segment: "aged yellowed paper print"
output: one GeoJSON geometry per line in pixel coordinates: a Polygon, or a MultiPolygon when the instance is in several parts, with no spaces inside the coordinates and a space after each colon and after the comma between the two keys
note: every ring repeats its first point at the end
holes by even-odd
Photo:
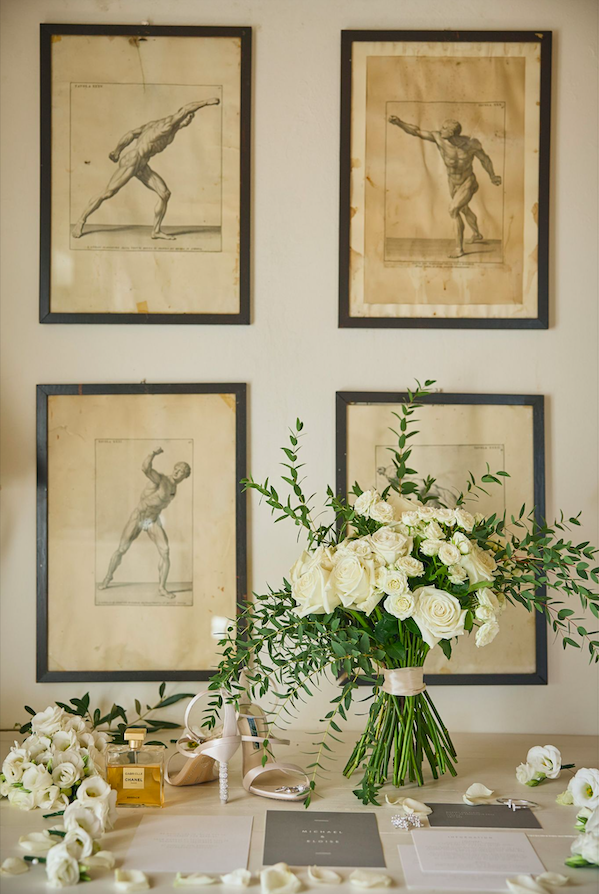
{"type": "Polygon", "coordinates": [[[537,313],[537,241],[540,50],[536,44],[517,43],[411,42],[353,44],[352,82],[350,315],[361,317],[535,317],[537,313]]]}
{"type": "Polygon", "coordinates": [[[217,651],[212,620],[236,617],[236,406],[234,394],[113,394],[109,395],[50,395],[48,399],[48,671],[208,670],[216,663],[217,651]]]}
{"type": "MultiPolygon", "coordinates": [[[[532,406],[427,404],[418,410],[418,434],[411,440],[412,454],[409,464],[417,471],[420,482],[430,473],[438,478],[432,493],[440,503],[452,507],[461,490],[465,490],[469,470],[479,479],[487,472],[487,462],[492,471],[505,470],[510,473],[503,488],[485,486],[489,493],[467,503],[465,508],[474,513],[518,515],[523,502],[530,508],[534,505],[532,406]]],[[[464,636],[457,639],[450,662],[438,648],[427,656],[425,667],[429,674],[534,674],[536,670],[536,653],[535,616],[518,606],[509,605],[502,620],[507,632],[484,649],[476,649],[474,637],[464,636]]],[[[364,489],[373,486],[383,491],[394,475],[388,448],[395,444],[389,428],[394,422],[393,411],[398,411],[400,404],[350,404],[347,408],[347,477],[349,488],[357,480],[364,489]]],[[[393,502],[392,491],[388,499],[393,502]]]]}

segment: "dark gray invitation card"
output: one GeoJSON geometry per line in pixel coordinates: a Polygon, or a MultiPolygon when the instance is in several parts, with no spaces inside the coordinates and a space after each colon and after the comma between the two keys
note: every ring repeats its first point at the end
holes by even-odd
{"type": "Polygon", "coordinates": [[[269,866],[283,861],[291,866],[370,867],[386,867],[375,814],[370,812],[323,812],[301,810],[303,811],[267,811],[263,863],[269,866]]]}
{"type": "Polygon", "coordinates": [[[428,818],[431,827],[456,827],[501,828],[518,829],[541,828],[541,825],[533,812],[530,808],[523,808],[515,811],[504,805],[495,804],[470,806],[463,804],[440,804],[428,803],[433,812],[428,818]]]}

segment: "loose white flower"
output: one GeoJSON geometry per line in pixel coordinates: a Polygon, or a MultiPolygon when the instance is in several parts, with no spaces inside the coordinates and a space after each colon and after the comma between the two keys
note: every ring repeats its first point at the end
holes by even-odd
{"type": "Polygon", "coordinates": [[[221,876],[221,880],[223,884],[240,887],[246,887],[250,885],[252,874],[245,868],[240,868],[221,876]]]}
{"type": "Polygon", "coordinates": [[[398,559],[395,564],[395,567],[399,570],[403,571],[409,577],[420,577],[424,572],[424,566],[422,562],[410,556],[406,556],[398,559]]]}
{"type": "Polygon", "coordinates": [[[356,868],[349,876],[349,880],[352,885],[363,888],[384,887],[388,887],[391,883],[390,877],[380,873],[370,872],[356,868]]]}
{"type": "Polygon", "coordinates": [[[310,866],[308,869],[308,877],[311,883],[325,885],[336,885],[340,884],[342,880],[340,875],[333,870],[319,867],[317,866],[310,866]]]}
{"type": "Polygon", "coordinates": [[[473,515],[463,509],[459,508],[455,510],[455,519],[457,526],[469,532],[473,529],[475,521],[473,515]]]}
{"type": "Polygon", "coordinates": [[[391,595],[388,595],[384,603],[384,607],[387,612],[400,620],[404,620],[413,615],[415,604],[414,594],[408,590],[391,595]]]}
{"type": "Polygon", "coordinates": [[[98,801],[108,801],[111,794],[111,787],[100,776],[96,775],[85,779],[78,788],[77,793],[77,800],[85,806],[91,806],[98,801]]]}
{"type": "Polygon", "coordinates": [[[463,802],[469,805],[486,804],[492,799],[494,792],[482,784],[480,783],[473,783],[467,790],[463,797],[463,802]]]}
{"type": "Polygon", "coordinates": [[[93,851],[93,839],[86,830],[82,828],[78,828],[66,832],[66,834],[62,841],[70,853],[76,860],[80,861],[90,856],[93,851]]]}
{"type": "Polygon", "coordinates": [[[516,778],[519,783],[528,785],[527,784],[536,778],[537,772],[533,766],[528,763],[521,763],[516,769],[516,778]]]}
{"type": "Polygon", "coordinates": [[[370,513],[370,509],[380,500],[380,496],[377,491],[368,490],[363,492],[360,496],[358,496],[354,504],[354,510],[357,514],[368,517],[370,513]]]}
{"type": "Polygon", "coordinates": [[[285,863],[279,863],[260,871],[260,879],[262,894],[295,894],[301,887],[301,882],[285,863]]]}
{"type": "Polygon", "coordinates": [[[20,847],[28,853],[34,856],[45,856],[52,847],[56,845],[56,839],[46,830],[29,833],[20,837],[18,841],[20,847]]]}
{"type": "Polygon", "coordinates": [[[578,856],[592,865],[599,865],[599,835],[587,831],[579,836],[573,843],[571,847],[571,852],[573,856],[578,856]]]}
{"type": "Polygon", "coordinates": [[[75,801],[67,807],[64,813],[63,820],[64,826],[67,831],[76,831],[80,829],[84,830],[94,839],[98,839],[102,836],[104,829],[101,821],[92,810],[75,801]]]}
{"type": "Polygon", "coordinates": [[[13,876],[22,874],[30,870],[27,863],[20,858],[10,857],[4,860],[0,866],[0,877],[5,876],[13,876]]]}
{"type": "Polygon", "coordinates": [[[422,541],[419,548],[421,553],[429,557],[438,555],[440,549],[446,542],[442,540],[434,540],[430,539],[422,541]]]}
{"type": "Polygon", "coordinates": [[[561,770],[562,758],[558,749],[550,745],[544,746],[535,746],[530,749],[527,755],[527,762],[534,767],[536,771],[544,774],[547,778],[554,779],[559,777],[561,770]]]}
{"type": "Polygon", "coordinates": [[[115,872],[115,890],[122,892],[134,892],[148,890],[150,886],[147,876],[141,870],[123,870],[117,869],[115,872]]]}
{"type": "Polygon", "coordinates": [[[395,517],[393,508],[390,504],[383,500],[378,500],[370,510],[370,517],[374,520],[382,524],[387,525],[391,522],[393,522],[395,517]]]}
{"type": "Polygon", "coordinates": [[[455,545],[448,543],[444,543],[439,547],[438,554],[439,559],[445,566],[453,566],[459,562],[461,555],[460,551],[455,545]]]}
{"type": "Polygon", "coordinates": [[[466,613],[455,596],[431,586],[425,586],[415,591],[414,595],[416,604],[413,616],[421,632],[423,639],[431,649],[442,639],[447,639],[464,634],[464,622],[466,613]]]}
{"type": "Polygon", "coordinates": [[[483,647],[491,643],[495,638],[499,632],[500,628],[498,623],[493,617],[481,625],[477,630],[475,636],[475,645],[479,648],[483,647]]]}
{"type": "Polygon", "coordinates": [[[45,736],[51,736],[63,729],[65,722],[66,715],[65,711],[57,706],[49,706],[47,709],[34,715],[31,720],[31,728],[33,733],[45,736]]]}
{"type": "Polygon", "coordinates": [[[69,851],[65,844],[61,843],[51,848],[46,858],[46,871],[50,887],[67,887],[79,883],[80,874],[79,865],[77,860],[69,851]]]}
{"type": "Polygon", "coordinates": [[[578,807],[590,807],[594,809],[599,806],[599,770],[595,768],[581,768],[569,782],[568,789],[571,793],[573,797],[573,803],[578,807]]]}
{"type": "Polygon", "coordinates": [[[206,886],[215,884],[218,880],[216,877],[207,875],[202,873],[194,873],[186,875],[179,872],[176,875],[174,883],[174,887],[191,887],[206,886]]]}
{"type": "Polygon", "coordinates": [[[381,527],[370,536],[370,543],[375,554],[385,565],[392,565],[399,559],[403,557],[407,557],[411,551],[413,543],[412,539],[394,531],[387,527],[381,527]]]}
{"type": "Polygon", "coordinates": [[[33,810],[36,806],[36,797],[35,793],[16,788],[13,788],[8,794],[8,802],[22,810],[33,810]]]}

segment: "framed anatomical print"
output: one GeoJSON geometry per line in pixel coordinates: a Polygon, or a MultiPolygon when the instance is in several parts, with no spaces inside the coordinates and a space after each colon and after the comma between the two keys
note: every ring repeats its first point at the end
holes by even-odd
{"type": "Polygon", "coordinates": [[[38,562],[37,681],[207,679],[217,662],[219,637],[246,598],[246,534],[245,499],[240,483],[245,473],[246,425],[246,386],[242,384],[142,385],[39,385],[37,394],[38,476],[38,562]]]}
{"type": "Polygon", "coordinates": [[[342,33],[342,70],[340,236],[340,327],[548,328],[548,259],[551,32],[347,31],[342,33]]]}
{"type": "MultiPolygon", "coordinates": [[[[466,493],[466,508],[472,513],[506,515],[508,524],[512,515],[517,519],[524,503],[530,509],[536,505],[538,517],[543,518],[545,513],[543,399],[541,395],[459,394],[434,393],[426,396],[417,412],[417,434],[411,438],[410,472],[419,493],[427,492],[427,505],[453,508],[460,493],[466,493]],[[491,473],[506,471],[510,477],[501,476],[502,486],[483,483],[483,490],[466,491],[470,473],[480,482],[490,468],[491,473]],[[428,475],[436,477],[434,483],[426,480],[428,475]]],[[[521,606],[509,604],[502,619],[509,632],[483,649],[477,649],[473,637],[460,637],[453,649],[450,662],[439,648],[431,650],[424,664],[427,682],[439,685],[466,684],[530,685],[547,683],[547,627],[543,614],[526,612],[521,606]]],[[[394,479],[395,470],[389,448],[397,443],[397,437],[391,430],[399,424],[393,412],[399,412],[407,394],[380,392],[339,392],[337,396],[337,493],[348,494],[357,480],[363,489],[374,488],[381,494],[394,479]]],[[[390,490],[388,499],[393,504],[395,491],[390,490]]]]}
{"type": "Polygon", "coordinates": [[[62,25],[42,24],[41,29],[41,246],[40,321],[52,323],[249,323],[251,28],[209,27],[62,25]]]}

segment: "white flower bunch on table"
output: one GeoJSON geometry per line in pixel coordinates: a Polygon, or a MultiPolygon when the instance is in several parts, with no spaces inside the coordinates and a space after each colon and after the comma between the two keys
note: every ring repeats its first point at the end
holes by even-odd
{"type": "Polygon", "coordinates": [[[575,764],[562,764],[561,752],[553,745],[533,746],[528,752],[526,762],[520,764],[516,769],[516,777],[519,783],[532,787],[536,787],[546,779],[558,779],[562,769],[572,769],[575,764]]]}
{"type": "Polygon", "coordinates": [[[420,636],[429,648],[463,634],[476,626],[476,646],[481,647],[491,643],[499,631],[498,617],[504,612],[506,599],[502,593],[492,588],[496,566],[493,550],[483,548],[470,536],[478,519],[464,509],[435,508],[407,498],[396,497],[394,506],[372,489],[358,495],[353,508],[356,515],[376,521],[381,526],[367,535],[347,538],[335,546],[320,546],[312,552],[304,551],[291,570],[290,581],[299,616],[331,613],[338,607],[370,615],[380,603],[387,614],[403,622],[412,619],[420,636]]]}
{"type": "Polygon", "coordinates": [[[566,864],[574,867],[599,866],[599,770],[595,768],[581,768],[570,781],[567,789],[556,797],[557,804],[568,806],[574,806],[578,809],[575,826],[581,833],[574,842],[571,849],[572,856],[566,860],[566,864]]]}
{"type": "Polygon", "coordinates": [[[93,731],[83,718],[68,713],[58,706],[54,705],[31,717],[31,733],[20,746],[16,741],[3,763],[0,779],[0,795],[8,798],[9,802],[23,810],[42,809],[46,812],[61,812],[77,798],[79,789],[88,779],[98,776],[103,760],[102,755],[106,749],[108,738],[104,733],[93,731]]]}

